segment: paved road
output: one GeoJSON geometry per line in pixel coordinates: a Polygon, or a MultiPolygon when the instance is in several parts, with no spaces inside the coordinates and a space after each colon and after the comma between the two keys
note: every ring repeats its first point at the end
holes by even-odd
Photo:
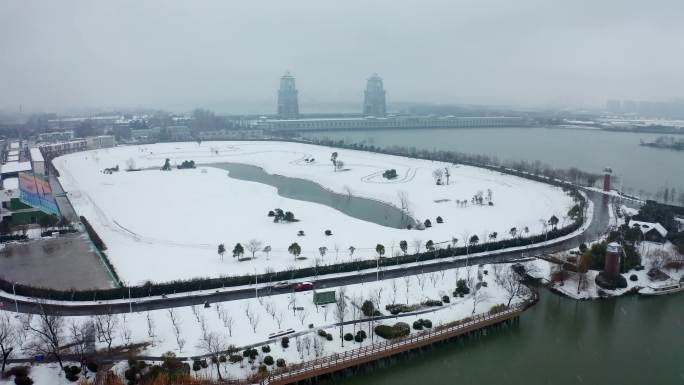
{"type": "MultiPolygon", "coordinates": [[[[586,231],[574,237],[552,245],[540,245],[526,249],[524,253],[528,255],[535,255],[543,253],[553,253],[577,247],[580,243],[595,239],[608,231],[610,227],[610,198],[594,191],[586,191],[587,195],[594,203],[593,220],[586,231]]],[[[465,266],[469,264],[493,263],[510,261],[521,258],[524,254],[520,251],[503,251],[489,255],[453,261],[439,261],[421,266],[408,266],[399,269],[382,271],[379,279],[389,279],[403,276],[407,274],[418,274],[465,266]]],[[[133,311],[144,311],[201,304],[207,301],[211,303],[250,298],[255,296],[255,288],[248,288],[229,292],[204,294],[195,296],[181,297],[155,300],[133,305],[133,311]]],[[[64,315],[88,315],[102,313],[108,311],[111,306],[111,311],[121,313],[130,311],[129,304],[119,304],[115,305],[84,305],[77,307],[68,307],[56,305],[47,306],[58,311],[64,315]]],[[[376,271],[370,271],[343,277],[329,277],[321,276],[316,281],[316,289],[368,282],[376,281],[376,271]]],[[[29,313],[35,313],[39,311],[38,305],[30,302],[18,302],[19,312],[29,313]]],[[[259,295],[280,294],[287,293],[291,289],[260,289],[259,295]]],[[[15,310],[15,302],[0,298],[0,302],[6,310],[15,310]]]]}

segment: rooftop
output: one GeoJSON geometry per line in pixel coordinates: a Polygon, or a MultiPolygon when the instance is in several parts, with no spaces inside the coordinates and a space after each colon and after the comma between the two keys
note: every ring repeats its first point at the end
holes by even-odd
{"type": "Polygon", "coordinates": [[[32,169],[31,162],[19,162],[13,161],[15,162],[10,162],[3,164],[0,168],[0,173],[3,174],[12,173],[16,172],[29,171],[32,169]]]}
{"type": "Polygon", "coordinates": [[[659,223],[654,223],[632,220],[629,221],[629,227],[633,227],[637,226],[643,235],[650,231],[654,229],[664,238],[667,234],[667,230],[659,223]]]}
{"type": "Polygon", "coordinates": [[[17,177],[10,177],[12,178],[7,178],[2,181],[3,187],[4,189],[9,190],[15,190],[19,188],[19,182],[17,177]]]}
{"type": "Polygon", "coordinates": [[[30,148],[30,156],[32,161],[37,162],[44,161],[44,159],[38,147],[34,147],[30,148]]]}

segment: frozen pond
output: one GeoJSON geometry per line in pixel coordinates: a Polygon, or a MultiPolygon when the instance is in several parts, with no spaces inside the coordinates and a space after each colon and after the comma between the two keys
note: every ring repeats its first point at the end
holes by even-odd
{"type": "Polygon", "coordinates": [[[380,225],[394,228],[403,229],[410,223],[415,222],[400,209],[383,202],[371,199],[336,193],[314,182],[308,180],[267,173],[260,167],[245,164],[233,163],[215,163],[210,166],[228,170],[231,178],[262,183],[278,188],[278,194],[284,197],[299,200],[322,204],[335,209],[349,216],[380,225]]]}

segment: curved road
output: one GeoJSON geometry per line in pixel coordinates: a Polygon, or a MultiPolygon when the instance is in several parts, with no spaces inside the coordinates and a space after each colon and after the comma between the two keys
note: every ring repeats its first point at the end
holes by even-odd
{"type": "MultiPolygon", "coordinates": [[[[529,247],[524,253],[534,255],[557,252],[577,247],[580,243],[596,239],[610,229],[610,197],[594,191],[584,191],[594,204],[592,223],[584,232],[572,238],[550,245],[540,245],[529,247]]],[[[407,274],[418,274],[422,272],[430,272],[466,266],[466,263],[473,264],[509,262],[521,258],[524,252],[502,250],[492,254],[453,261],[448,260],[434,261],[422,266],[409,266],[380,272],[380,278],[389,279],[403,276],[407,274]]],[[[207,301],[211,303],[250,298],[255,295],[255,288],[245,288],[227,292],[203,294],[192,296],[150,300],[145,300],[141,304],[132,304],[132,310],[136,312],[202,304],[207,301]]],[[[117,313],[129,312],[131,309],[128,303],[113,304],[91,304],[75,306],[51,305],[44,306],[52,311],[57,311],[62,315],[70,316],[100,314],[109,311],[117,313]]],[[[376,270],[372,270],[349,276],[327,278],[323,276],[316,280],[316,289],[376,281],[376,270]]],[[[40,305],[33,302],[18,301],[17,305],[20,313],[39,313],[40,305]]],[[[15,301],[0,297],[0,306],[8,311],[15,311],[15,301]]],[[[266,295],[288,293],[292,289],[280,289],[269,288],[260,290],[259,294],[266,295]]]]}

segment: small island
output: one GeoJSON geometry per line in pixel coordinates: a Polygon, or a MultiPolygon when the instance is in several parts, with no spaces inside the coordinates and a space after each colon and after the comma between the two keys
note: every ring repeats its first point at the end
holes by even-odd
{"type": "Polygon", "coordinates": [[[642,146],[658,148],[663,149],[667,149],[679,151],[684,151],[684,138],[676,138],[673,136],[659,136],[655,141],[651,142],[645,142],[642,140],[640,144],[642,146]]]}

